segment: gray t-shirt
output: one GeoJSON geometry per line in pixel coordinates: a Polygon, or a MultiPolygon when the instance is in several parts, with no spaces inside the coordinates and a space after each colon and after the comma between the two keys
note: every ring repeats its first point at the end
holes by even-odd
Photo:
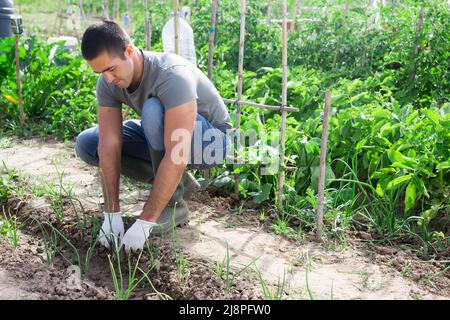
{"type": "Polygon", "coordinates": [[[197,99],[197,112],[204,117],[215,127],[224,132],[232,127],[229,114],[223,101],[213,83],[205,76],[203,72],[191,63],[182,57],[171,53],[147,52],[141,50],[144,54],[144,69],[141,82],[136,90],[131,93],[126,89],[123,89],[113,84],[109,84],[102,75],[98,78],[96,91],[99,106],[110,107],[120,107],[123,103],[134,109],[140,117],[145,100],[153,97],[158,97],[166,110],[197,99]]]}

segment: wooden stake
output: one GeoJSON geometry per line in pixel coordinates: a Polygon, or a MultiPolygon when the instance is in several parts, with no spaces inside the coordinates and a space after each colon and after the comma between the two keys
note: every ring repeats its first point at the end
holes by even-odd
{"type": "MultiPolygon", "coordinates": [[[[218,0],[212,0],[211,11],[211,16],[209,33],[208,46],[208,78],[212,81],[213,81],[212,74],[213,70],[214,52],[215,26],[216,28],[216,19],[218,8],[218,0]]],[[[209,173],[209,169],[205,169],[204,171],[203,169],[203,175],[205,180],[208,180],[210,175],[209,173]]]]}
{"type": "Polygon", "coordinates": [[[78,30],[76,24],[75,15],[72,11],[72,8],[71,1],[69,0],[68,5],[68,9],[70,16],[74,29],[75,35],[78,42],[79,44],[80,40],[78,30]]]}
{"type": "Polygon", "coordinates": [[[319,173],[318,192],[318,206],[316,218],[317,228],[315,237],[317,242],[322,242],[323,215],[324,213],[324,191],[326,171],[326,159],[327,143],[328,131],[329,117],[329,113],[331,102],[331,96],[330,89],[327,89],[325,102],[323,123],[322,136],[320,156],[319,173]]]}
{"type": "MultiPolygon", "coordinates": [[[[417,57],[419,50],[420,46],[419,45],[420,38],[422,34],[423,26],[424,12],[424,8],[425,7],[421,6],[417,23],[416,36],[416,40],[414,46],[414,53],[415,57],[417,57]]],[[[414,63],[414,67],[410,74],[410,77],[412,81],[414,81],[416,76],[417,63],[414,63]]]]}
{"type": "MultiPolygon", "coordinates": [[[[287,106],[287,15],[286,0],[282,0],[282,14],[283,18],[282,23],[282,82],[282,106],[285,107],[287,106]]],[[[281,164],[280,169],[278,176],[278,203],[281,207],[283,200],[284,169],[285,143],[286,119],[286,111],[282,108],[281,123],[281,143],[280,158],[281,164]]]]}
{"type": "Polygon", "coordinates": [[[15,35],[15,50],[16,70],[16,79],[18,94],[18,102],[20,117],[20,123],[23,130],[24,127],[25,117],[23,108],[22,95],[21,87],[20,72],[20,66],[19,45],[19,35],[15,35]]]}
{"type": "Polygon", "coordinates": [[[148,0],[144,0],[144,15],[145,23],[146,41],[146,50],[149,51],[151,50],[151,37],[149,23],[148,4],[148,0]]]}
{"type": "Polygon", "coordinates": [[[178,55],[180,55],[179,27],[179,17],[178,13],[179,7],[179,1],[177,0],[173,0],[174,21],[174,30],[175,36],[174,34],[175,48],[175,53],[178,55]]]}
{"type": "Polygon", "coordinates": [[[102,5],[103,11],[103,15],[105,19],[110,20],[109,13],[109,1],[107,0],[105,0],[102,5]]]}
{"type": "Polygon", "coordinates": [[[84,10],[83,6],[83,2],[82,0],[78,0],[78,4],[80,9],[80,12],[84,22],[85,22],[86,24],[87,20],[84,10]]]}
{"type": "Polygon", "coordinates": [[[295,0],[294,7],[292,22],[290,28],[290,32],[294,32],[295,30],[295,29],[297,18],[299,7],[299,0],[295,0]]]}
{"type": "Polygon", "coordinates": [[[128,16],[128,23],[129,23],[127,32],[131,35],[133,31],[132,25],[132,21],[130,7],[130,1],[128,0],[126,0],[126,12],[128,16]]]}
{"type": "Polygon", "coordinates": [[[118,19],[118,0],[114,0],[113,5],[113,19],[117,21],[118,19]]]}
{"type": "MultiPolygon", "coordinates": [[[[422,5],[419,12],[419,15],[417,25],[416,36],[419,37],[421,36],[423,28],[424,11],[424,7],[422,5]]],[[[419,45],[417,40],[415,45],[414,52],[416,54],[417,54],[419,50],[419,45]]]]}
{"type": "Polygon", "coordinates": [[[271,16],[272,4],[272,0],[269,0],[268,2],[267,11],[267,15],[266,24],[269,25],[270,25],[271,21],[271,16]]]}
{"type": "MultiPolygon", "coordinates": [[[[238,64],[238,88],[236,102],[236,127],[234,139],[235,139],[235,149],[236,153],[241,150],[240,141],[240,126],[241,108],[239,102],[241,99],[243,87],[243,64],[244,52],[245,30],[246,6],[246,0],[241,0],[241,8],[240,31],[239,53],[238,64]]],[[[234,189],[235,194],[238,195],[239,187],[239,175],[235,173],[234,178],[235,182],[234,189]]]]}
{"type": "Polygon", "coordinates": [[[214,42],[215,34],[216,20],[218,5],[218,0],[212,0],[211,13],[211,17],[209,33],[208,46],[208,77],[211,81],[212,79],[213,66],[214,52],[214,42]]]}
{"type": "Polygon", "coordinates": [[[62,16],[64,13],[63,9],[64,5],[64,4],[63,0],[58,0],[58,9],[59,7],[57,14],[57,20],[56,18],[55,23],[54,25],[56,30],[56,26],[58,23],[58,26],[57,33],[59,37],[61,35],[62,21],[62,16]]]}

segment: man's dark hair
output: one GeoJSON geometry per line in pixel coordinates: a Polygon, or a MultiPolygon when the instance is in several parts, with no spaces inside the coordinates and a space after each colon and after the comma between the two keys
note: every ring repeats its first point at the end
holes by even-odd
{"type": "Polygon", "coordinates": [[[125,59],[124,51],[127,45],[131,44],[131,40],[127,34],[117,23],[105,19],[104,21],[90,25],[83,34],[81,45],[82,54],[85,60],[93,60],[104,52],[117,55],[122,59],[125,59]]]}

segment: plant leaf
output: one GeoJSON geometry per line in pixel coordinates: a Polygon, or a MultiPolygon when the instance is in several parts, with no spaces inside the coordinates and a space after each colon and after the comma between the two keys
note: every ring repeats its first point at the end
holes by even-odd
{"type": "Polygon", "coordinates": [[[400,177],[398,177],[390,181],[387,185],[387,189],[391,189],[396,186],[406,181],[409,181],[413,176],[412,174],[408,174],[400,177]]]}
{"type": "Polygon", "coordinates": [[[436,169],[439,170],[446,169],[450,168],[450,161],[443,161],[445,162],[441,162],[437,164],[436,169]]]}
{"type": "Polygon", "coordinates": [[[416,186],[414,182],[415,181],[410,181],[406,189],[405,200],[405,212],[408,212],[412,207],[413,209],[416,199],[416,186]]]}

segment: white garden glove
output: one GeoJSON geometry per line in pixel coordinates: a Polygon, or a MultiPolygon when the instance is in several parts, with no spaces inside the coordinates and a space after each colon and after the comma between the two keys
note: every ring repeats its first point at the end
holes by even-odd
{"type": "Polygon", "coordinates": [[[108,213],[104,212],[104,219],[99,235],[98,239],[99,243],[109,249],[110,247],[110,241],[114,241],[115,245],[118,246],[120,241],[124,234],[124,226],[122,218],[122,212],[108,213]]]}
{"type": "Polygon", "coordinates": [[[157,225],[156,223],[147,221],[141,219],[137,219],[135,223],[131,226],[125,234],[122,240],[120,248],[125,245],[125,251],[128,252],[131,250],[133,251],[142,250],[146,241],[150,234],[153,227],[157,225]]]}

